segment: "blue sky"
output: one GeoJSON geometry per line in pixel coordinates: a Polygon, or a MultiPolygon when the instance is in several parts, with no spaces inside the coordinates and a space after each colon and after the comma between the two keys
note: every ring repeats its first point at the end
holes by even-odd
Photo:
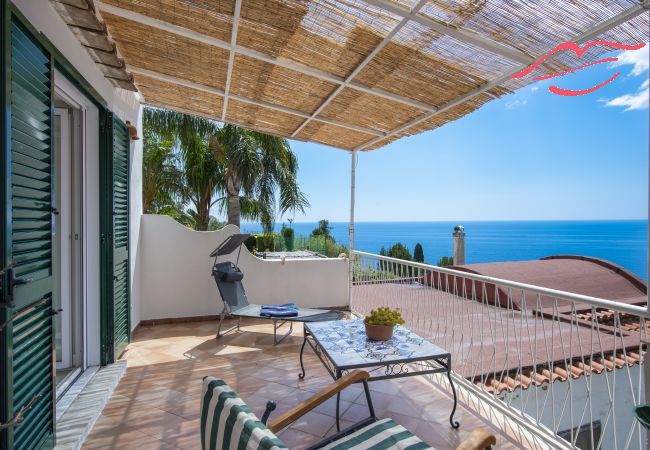
{"type": "MultiPolygon", "coordinates": [[[[604,64],[559,78],[538,83],[490,103],[472,114],[438,129],[398,141],[378,150],[359,154],[357,172],[356,221],[365,221],[620,219],[642,219],[647,217],[648,141],[648,46],[641,50],[621,54],[619,67],[604,64]],[[597,85],[617,71],[622,71],[617,79],[597,92],[579,97],[563,97],[548,92],[550,83],[573,90],[597,85]]],[[[311,201],[311,209],[295,218],[296,222],[320,220],[347,221],[349,213],[350,156],[347,152],[324,146],[291,141],[300,164],[299,183],[311,201]]]]}

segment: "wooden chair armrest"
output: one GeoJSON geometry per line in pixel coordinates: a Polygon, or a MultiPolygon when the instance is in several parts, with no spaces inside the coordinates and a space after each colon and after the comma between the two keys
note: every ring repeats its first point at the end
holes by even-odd
{"type": "Polygon", "coordinates": [[[360,370],[354,370],[321,390],[305,401],[295,406],[291,409],[270,422],[268,428],[275,433],[289,425],[302,416],[352,384],[368,380],[369,375],[366,371],[360,370]]]}
{"type": "Polygon", "coordinates": [[[470,435],[455,449],[458,450],[483,450],[492,446],[496,445],[496,437],[487,430],[483,428],[479,428],[472,431],[470,435]]]}

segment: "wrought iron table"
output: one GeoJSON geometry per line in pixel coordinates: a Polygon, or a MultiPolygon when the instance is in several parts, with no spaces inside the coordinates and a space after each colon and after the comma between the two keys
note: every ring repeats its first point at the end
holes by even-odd
{"type": "MultiPolygon", "coordinates": [[[[304,330],[304,339],[300,354],[300,363],[302,371],[299,375],[300,380],[305,378],[305,371],[303,360],[304,349],[308,343],[335,381],[351,370],[362,368],[369,372],[371,381],[402,377],[440,373],[446,373],[452,390],[454,402],[449,421],[453,428],[459,428],[459,423],[453,419],[457,406],[457,396],[451,376],[451,354],[402,326],[395,326],[393,338],[389,341],[372,341],[367,338],[363,320],[342,320],[336,321],[305,323],[304,330]]],[[[340,393],[337,397],[336,409],[337,429],[340,431],[339,418],[340,393]]]]}

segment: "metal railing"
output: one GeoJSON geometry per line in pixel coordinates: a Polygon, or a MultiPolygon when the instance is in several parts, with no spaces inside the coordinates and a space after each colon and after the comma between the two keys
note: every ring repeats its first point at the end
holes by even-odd
{"type": "Polygon", "coordinates": [[[478,397],[508,416],[534,435],[537,442],[555,445],[561,441],[572,447],[602,449],[647,448],[646,432],[634,417],[634,406],[645,403],[643,356],[647,339],[647,308],[444,268],[355,251],[353,255],[353,284],[351,292],[351,309],[363,315],[382,305],[400,310],[409,328],[452,353],[454,377],[478,397]]]}

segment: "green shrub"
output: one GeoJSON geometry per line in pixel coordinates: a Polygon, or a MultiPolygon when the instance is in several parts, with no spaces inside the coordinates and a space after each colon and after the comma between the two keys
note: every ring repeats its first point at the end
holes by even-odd
{"type": "Polygon", "coordinates": [[[284,240],[284,244],[287,251],[293,251],[294,249],[294,229],[283,225],[281,230],[281,234],[284,240]]]}
{"type": "Polygon", "coordinates": [[[370,315],[366,316],[365,323],[372,325],[391,326],[404,324],[405,322],[402,317],[400,312],[397,310],[393,310],[388,307],[380,307],[375,310],[371,310],[370,315]]]}
{"type": "Polygon", "coordinates": [[[257,248],[257,239],[255,235],[250,235],[244,242],[244,244],[249,251],[252,252],[257,248]]]}
{"type": "Polygon", "coordinates": [[[269,234],[265,234],[261,233],[259,234],[253,234],[256,238],[256,247],[259,252],[273,252],[282,250],[280,235],[275,233],[269,234]]]}
{"type": "Polygon", "coordinates": [[[443,267],[450,266],[454,265],[453,257],[449,256],[444,256],[440,258],[437,264],[438,266],[443,267]]]}
{"type": "Polygon", "coordinates": [[[294,248],[297,250],[306,250],[321,254],[334,259],[344,252],[347,256],[349,253],[347,246],[341,244],[337,244],[333,238],[320,235],[307,237],[301,236],[296,237],[294,248]]]}
{"type": "Polygon", "coordinates": [[[422,245],[419,243],[417,243],[414,248],[413,255],[414,262],[415,261],[420,263],[424,263],[424,255],[422,245]]]}

